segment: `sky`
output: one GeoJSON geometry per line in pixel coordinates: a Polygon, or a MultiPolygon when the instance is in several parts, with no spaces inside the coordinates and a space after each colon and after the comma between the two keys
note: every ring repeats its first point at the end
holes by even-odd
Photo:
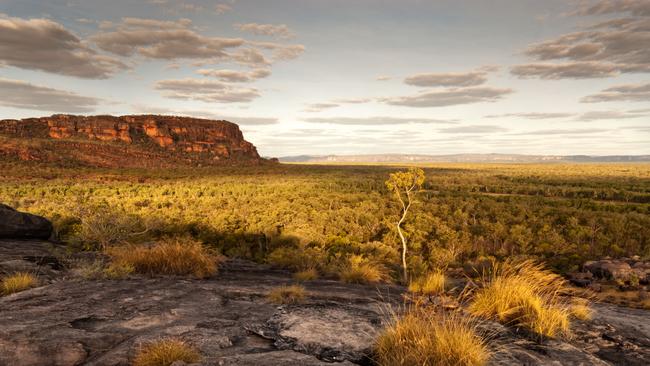
{"type": "Polygon", "coordinates": [[[234,121],[263,156],[374,154],[388,153],[419,154],[494,153],[560,155],[627,155],[650,154],[650,0],[272,0],[0,0],[0,119],[35,117],[56,114],[170,114],[234,121]]]}

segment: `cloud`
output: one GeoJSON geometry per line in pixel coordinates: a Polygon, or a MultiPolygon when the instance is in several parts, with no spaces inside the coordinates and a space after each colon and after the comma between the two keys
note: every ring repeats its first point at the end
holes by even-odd
{"type": "Polygon", "coordinates": [[[248,32],[257,35],[262,35],[276,37],[282,39],[293,38],[295,35],[289,28],[286,24],[281,24],[277,25],[271,24],[247,23],[243,24],[239,23],[234,25],[235,28],[239,30],[244,32],[248,32]]]}
{"type": "Polygon", "coordinates": [[[306,108],[302,111],[309,112],[319,112],[328,109],[339,107],[340,105],[336,103],[311,103],[313,104],[308,104],[306,108]]]}
{"type": "Polygon", "coordinates": [[[500,126],[490,125],[469,125],[467,126],[463,126],[440,129],[439,132],[443,133],[454,134],[479,134],[488,133],[505,132],[509,130],[500,126]]]}
{"type": "Polygon", "coordinates": [[[578,121],[584,121],[607,120],[611,120],[626,119],[644,117],[649,115],[645,112],[625,111],[590,111],[582,114],[575,119],[578,121]]]}
{"type": "Polygon", "coordinates": [[[511,68],[511,73],[521,78],[527,78],[538,77],[544,79],[556,80],[561,79],[567,79],[604,78],[618,75],[620,72],[616,65],[596,62],[570,62],[561,64],[543,63],[538,63],[518,65],[511,68]]]}
{"type": "Polygon", "coordinates": [[[379,116],[374,117],[363,117],[359,118],[351,117],[337,117],[315,118],[308,118],[304,119],[305,122],[344,125],[368,125],[372,126],[385,125],[420,124],[453,124],[457,122],[454,120],[445,120],[439,119],[417,118],[395,117],[379,116]]]}
{"type": "Polygon", "coordinates": [[[99,54],[85,45],[79,38],[58,23],[47,19],[32,19],[26,20],[21,18],[5,17],[0,13],[0,66],[7,65],[30,70],[39,70],[52,73],[91,79],[104,79],[110,77],[113,73],[128,68],[125,64],[114,58],[99,54]]]}
{"type": "Polygon", "coordinates": [[[216,13],[221,15],[226,13],[232,10],[232,6],[225,4],[221,3],[223,4],[216,4],[215,7],[215,11],[216,13]]]}
{"type": "Polygon", "coordinates": [[[405,96],[381,98],[380,101],[390,105],[394,105],[414,107],[438,107],[485,102],[494,102],[502,98],[506,95],[513,93],[512,89],[503,88],[479,87],[471,87],[467,88],[455,88],[443,90],[426,91],[412,96],[405,96]]]}
{"type": "Polygon", "coordinates": [[[525,54],[539,61],[555,61],[558,63],[532,63],[511,68],[512,73],[521,77],[540,77],[548,79],[573,78],[598,78],[614,76],[624,73],[650,73],[650,48],[641,46],[650,43],[650,14],[647,10],[650,6],[646,0],[622,0],[620,1],[601,1],[593,5],[584,5],[575,14],[586,15],[614,14],[628,12],[639,17],[615,18],[585,27],[579,31],[567,34],[529,46],[525,51],[525,54]]]}
{"type": "Polygon", "coordinates": [[[514,134],[515,135],[579,135],[601,133],[610,131],[606,129],[592,128],[594,129],[548,129],[542,130],[530,131],[514,134]]]}
{"type": "Polygon", "coordinates": [[[487,81],[487,74],[496,69],[490,67],[468,72],[446,73],[422,73],[409,76],[404,80],[405,84],[423,87],[465,87],[481,85],[487,81]]]}
{"type": "Polygon", "coordinates": [[[134,112],[144,114],[154,114],[180,116],[188,116],[198,118],[204,118],[216,120],[226,120],[237,124],[241,126],[246,125],[256,126],[277,124],[279,122],[277,118],[267,117],[243,116],[233,116],[218,114],[209,111],[199,110],[174,109],[158,107],[153,107],[139,104],[135,104],[130,106],[134,112]]]}
{"type": "Polygon", "coordinates": [[[226,103],[249,102],[260,96],[258,90],[254,88],[239,88],[223,82],[215,80],[206,80],[187,78],[186,79],[168,80],[163,80],[156,83],[155,87],[157,90],[162,91],[164,96],[169,98],[185,100],[196,100],[211,103],[211,102],[226,103]]]}
{"type": "Polygon", "coordinates": [[[294,59],[300,56],[305,50],[305,46],[300,44],[284,44],[269,42],[263,42],[247,41],[247,45],[254,47],[258,47],[264,49],[272,51],[272,57],[274,61],[285,61],[294,59]]]}
{"type": "Polygon", "coordinates": [[[606,14],[627,12],[637,16],[650,16],[650,3],[646,0],[601,0],[595,3],[590,2],[582,4],[582,6],[573,14],[586,15],[602,15],[606,14]]]}
{"type": "Polygon", "coordinates": [[[650,83],[644,84],[621,85],[605,89],[599,93],[587,96],[581,99],[581,102],[586,103],[606,102],[617,101],[635,101],[639,102],[650,101],[650,83]]]}
{"type": "Polygon", "coordinates": [[[571,113],[562,113],[558,112],[556,113],[552,112],[544,113],[530,112],[532,113],[512,113],[493,115],[487,115],[483,118],[508,118],[512,117],[514,118],[535,119],[552,119],[567,118],[575,115],[571,113]]]}
{"type": "Polygon", "coordinates": [[[377,76],[376,79],[378,81],[387,81],[392,79],[392,77],[391,76],[383,75],[379,75],[381,76],[377,76]]]}
{"type": "Polygon", "coordinates": [[[373,100],[370,98],[342,98],[340,99],[335,99],[334,101],[335,103],[346,104],[362,104],[371,102],[373,100]]]}
{"type": "Polygon", "coordinates": [[[0,78],[0,105],[15,108],[68,113],[79,113],[92,112],[100,102],[100,99],[81,95],[67,91],[34,85],[23,81],[0,78]]]}
{"type": "Polygon", "coordinates": [[[251,82],[256,80],[262,78],[268,77],[271,73],[268,69],[256,69],[248,72],[242,71],[222,69],[201,69],[196,72],[199,74],[216,78],[223,81],[230,82],[251,82]]]}
{"type": "Polygon", "coordinates": [[[278,124],[278,118],[256,117],[240,117],[232,116],[230,117],[222,117],[222,119],[236,123],[240,125],[253,125],[257,126],[262,125],[267,125],[278,124]]]}
{"type": "Polygon", "coordinates": [[[175,22],[136,18],[123,18],[122,23],[95,35],[90,38],[101,49],[122,56],[131,56],[137,54],[147,58],[172,60],[182,58],[193,59],[223,59],[228,57],[227,49],[239,47],[245,44],[244,39],[234,38],[208,37],[201,35],[190,29],[191,21],[185,18],[175,22]]]}

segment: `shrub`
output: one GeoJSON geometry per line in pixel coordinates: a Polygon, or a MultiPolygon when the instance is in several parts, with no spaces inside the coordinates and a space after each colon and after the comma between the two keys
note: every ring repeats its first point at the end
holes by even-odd
{"type": "Polygon", "coordinates": [[[200,242],[187,238],[179,238],[171,239],[167,238],[150,247],[129,245],[108,248],[106,252],[112,259],[112,266],[132,267],[135,272],[151,276],[158,275],[191,275],[198,278],[204,278],[214,274],[217,269],[219,257],[206,249],[200,242]]]}
{"type": "Polygon", "coordinates": [[[311,268],[305,270],[294,273],[293,278],[297,281],[309,281],[314,280],[318,278],[318,272],[315,268],[311,268]]]}
{"type": "Polygon", "coordinates": [[[20,272],[8,276],[3,279],[1,285],[1,290],[2,294],[7,295],[23,291],[36,286],[38,282],[36,277],[30,273],[20,272]]]}
{"type": "Polygon", "coordinates": [[[387,269],[382,264],[374,263],[368,259],[358,255],[351,255],[339,271],[339,276],[342,281],[348,283],[358,283],[365,284],[383,282],[387,282],[390,278],[387,269]]]}
{"type": "Polygon", "coordinates": [[[130,275],[135,272],[135,268],[132,263],[124,262],[119,262],[117,263],[112,263],[107,267],[103,271],[104,276],[109,279],[122,279],[126,278],[130,275]]]}
{"type": "MultiPolygon", "coordinates": [[[[84,250],[89,250],[104,249],[109,246],[131,240],[136,236],[144,234],[149,231],[141,218],[132,214],[118,211],[102,206],[97,206],[81,210],[81,218],[73,231],[70,235],[69,241],[84,250]]],[[[73,229],[67,229],[69,232],[73,229]]]]}
{"type": "Polygon", "coordinates": [[[418,278],[414,280],[410,283],[408,288],[410,292],[419,293],[425,295],[435,295],[441,293],[445,291],[445,283],[446,281],[444,273],[440,271],[435,271],[425,276],[418,278]]]}
{"type": "Polygon", "coordinates": [[[150,343],[142,347],[137,353],[133,363],[134,366],[168,366],[177,361],[182,361],[188,363],[195,363],[200,360],[200,356],[197,351],[180,340],[170,339],[164,339],[150,343]]]}
{"type": "Polygon", "coordinates": [[[268,293],[267,298],[272,302],[278,304],[294,304],[302,302],[306,296],[306,291],[304,287],[299,285],[291,285],[289,286],[282,286],[275,288],[268,293]]]}
{"type": "Polygon", "coordinates": [[[521,326],[542,336],[555,337],[561,334],[567,334],[569,330],[569,309],[559,296],[566,292],[565,281],[559,276],[530,261],[525,261],[518,264],[507,262],[501,265],[495,265],[493,273],[484,280],[485,285],[475,294],[468,310],[477,316],[493,319],[506,324],[521,326]]]}
{"type": "Polygon", "coordinates": [[[486,364],[490,354],[484,341],[476,332],[474,323],[472,320],[454,313],[448,316],[421,311],[411,311],[401,318],[396,320],[384,330],[377,340],[375,351],[378,364],[384,366],[407,366],[411,365],[428,366],[477,366],[486,364]]]}

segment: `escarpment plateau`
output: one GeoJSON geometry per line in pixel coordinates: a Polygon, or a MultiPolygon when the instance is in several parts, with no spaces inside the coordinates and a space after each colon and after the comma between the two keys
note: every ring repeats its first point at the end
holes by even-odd
{"type": "Polygon", "coordinates": [[[48,117],[0,121],[0,157],[27,160],[98,166],[132,167],[176,165],[181,163],[208,165],[242,163],[246,164],[262,162],[255,146],[245,139],[237,124],[226,121],[201,119],[186,117],[150,115],[101,116],[53,115],[48,117]]]}

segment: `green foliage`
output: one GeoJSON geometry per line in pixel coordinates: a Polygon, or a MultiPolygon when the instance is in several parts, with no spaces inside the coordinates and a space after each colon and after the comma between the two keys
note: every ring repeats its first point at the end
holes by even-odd
{"type": "MultiPolygon", "coordinates": [[[[337,274],[341,264],[351,255],[360,255],[382,265],[392,273],[398,273],[401,243],[395,224],[399,219],[401,205],[385,184],[386,178],[400,167],[364,166],[321,166],[287,165],[235,168],[224,167],[164,170],[115,170],[80,168],[68,169],[48,166],[0,162],[0,201],[21,210],[42,215],[53,220],[59,236],[79,249],[91,249],[112,243],[156,240],[165,236],[188,235],[228,256],[272,262],[298,271],[315,267],[322,275],[337,274]]],[[[484,255],[500,258],[513,256],[537,258],[560,270],[571,270],[587,260],[610,256],[650,256],[650,164],[589,164],[505,165],[437,164],[422,168],[426,177],[417,196],[417,210],[411,211],[402,226],[409,245],[408,266],[412,276],[419,276],[448,265],[452,266],[484,255]]]]}

